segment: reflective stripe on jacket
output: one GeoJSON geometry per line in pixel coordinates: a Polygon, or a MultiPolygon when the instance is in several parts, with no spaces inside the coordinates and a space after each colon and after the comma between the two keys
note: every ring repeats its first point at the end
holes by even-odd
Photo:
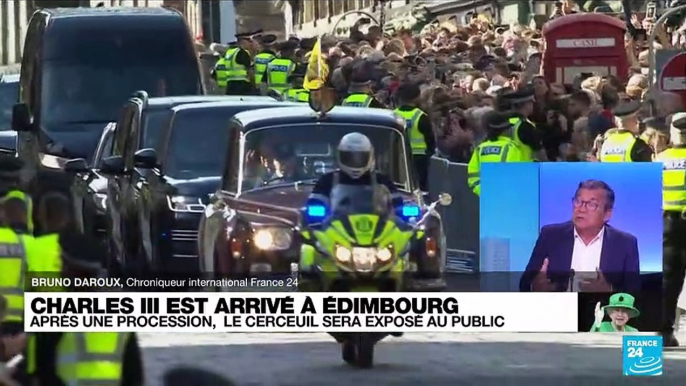
{"type": "Polygon", "coordinates": [[[268,63],[275,59],[275,55],[266,52],[264,53],[260,53],[255,56],[255,83],[259,85],[262,81],[263,76],[266,71],[268,63]]]}
{"type": "Polygon", "coordinates": [[[663,210],[668,211],[675,211],[682,212],[686,211],[686,148],[670,148],[660,153],[657,157],[657,161],[662,162],[663,166],[663,210]]]}
{"type": "Polygon", "coordinates": [[[125,348],[132,333],[116,332],[71,332],[63,334],[57,347],[56,371],[58,376],[66,385],[83,386],[120,386],[123,373],[123,365],[125,348]]]}
{"type": "Polygon", "coordinates": [[[268,87],[281,93],[292,87],[288,82],[288,79],[295,69],[296,66],[294,62],[289,59],[283,59],[279,58],[273,60],[267,65],[268,87]]]}
{"type": "MultiPolygon", "coordinates": [[[[522,161],[534,161],[534,153],[530,146],[527,145],[522,142],[519,136],[519,129],[523,121],[520,117],[513,117],[509,119],[510,124],[513,126],[512,131],[513,140],[515,144],[518,148],[522,158],[522,161]]],[[[528,119],[526,121],[535,127],[535,124],[528,119]]]]}
{"type": "Polygon", "coordinates": [[[227,51],[225,57],[227,68],[227,83],[233,81],[249,81],[246,66],[236,63],[237,55],[243,49],[239,48],[232,48],[227,51]]]}
{"type": "Polygon", "coordinates": [[[25,279],[28,267],[27,249],[25,243],[29,238],[19,235],[9,228],[2,227],[0,230],[0,294],[4,296],[7,301],[7,307],[4,319],[3,321],[22,322],[24,314],[24,291],[25,279]]]}
{"type": "Polygon", "coordinates": [[[523,159],[520,151],[513,140],[507,137],[501,136],[495,141],[486,141],[477,146],[473,153],[468,165],[468,186],[473,190],[475,194],[480,195],[480,171],[482,163],[497,162],[514,162],[527,161],[523,159]]]}
{"type": "Polygon", "coordinates": [[[636,140],[636,137],[633,133],[626,131],[610,133],[604,141],[600,151],[600,162],[632,162],[631,151],[636,140]]]}
{"type": "Polygon", "coordinates": [[[418,155],[426,155],[427,151],[427,144],[423,133],[419,129],[419,121],[424,112],[418,108],[407,111],[403,111],[399,109],[394,110],[396,113],[405,119],[406,123],[405,128],[409,132],[412,151],[413,154],[418,155]]]}
{"type": "Polygon", "coordinates": [[[349,96],[343,101],[342,106],[361,107],[369,107],[372,101],[373,101],[373,97],[367,94],[363,93],[354,93],[349,96]]]}

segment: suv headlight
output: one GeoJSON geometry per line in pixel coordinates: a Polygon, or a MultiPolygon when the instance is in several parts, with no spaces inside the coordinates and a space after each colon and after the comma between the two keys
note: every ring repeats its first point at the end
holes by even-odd
{"type": "Polygon", "coordinates": [[[107,194],[101,193],[94,193],[93,197],[96,208],[101,211],[106,211],[107,207],[107,194]]]}
{"type": "Polygon", "coordinates": [[[205,208],[205,204],[203,204],[200,198],[195,197],[173,196],[167,196],[168,208],[173,212],[193,212],[200,213],[204,212],[205,208]]]}
{"type": "Polygon", "coordinates": [[[285,250],[290,248],[292,240],[292,233],[289,229],[283,228],[278,228],[263,228],[259,229],[254,233],[253,238],[254,245],[261,250],[285,250]]]}

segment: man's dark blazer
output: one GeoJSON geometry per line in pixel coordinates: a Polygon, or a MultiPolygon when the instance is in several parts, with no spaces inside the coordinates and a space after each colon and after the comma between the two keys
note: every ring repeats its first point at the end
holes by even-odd
{"type": "MultiPolygon", "coordinates": [[[[520,281],[520,291],[525,292],[531,291],[531,283],[540,270],[545,259],[548,258],[548,278],[555,283],[557,291],[566,291],[571,278],[571,266],[574,247],[574,224],[570,221],[564,223],[547,225],[542,228],[525,271],[520,281]]],[[[599,269],[603,274],[607,282],[613,286],[612,290],[628,292],[641,289],[638,243],[636,237],[606,224],[603,240],[599,269]]]]}

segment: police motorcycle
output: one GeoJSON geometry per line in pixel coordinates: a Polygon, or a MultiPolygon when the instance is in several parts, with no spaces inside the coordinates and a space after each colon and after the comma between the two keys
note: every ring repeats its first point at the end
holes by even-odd
{"type": "MultiPolygon", "coordinates": [[[[374,183],[370,186],[336,185],[332,190],[330,207],[309,202],[301,217],[301,223],[298,228],[302,241],[299,268],[299,291],[308,292],[400,292],[409,290],[412,273],[410,256],[417,241],[424,237],[424,223],[433,214],[438,205],[449,205],[452,199],[449,194],[444,194],[435,202],[423,208],[415,204],[405,204],[399,208],[393,208],[390,193],[386,187],[374,183]]],[[[389,335],[402,336],[398,333],[375,332],[353,333],[328,333],[341,344],[343,360],[350,365],[361,368],[372,368],[375,344],[389,335]]]]}

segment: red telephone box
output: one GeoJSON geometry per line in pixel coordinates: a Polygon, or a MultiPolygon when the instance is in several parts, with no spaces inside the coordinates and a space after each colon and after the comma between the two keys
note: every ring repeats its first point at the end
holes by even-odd
{"type": "Polygon", "coordinates": [[[545,46],[542,65],[544,78],[551,83],[572,84],[576,75],[584,73],[592,73],[598,76],[613,75],[624,81],[628,78],[629,63],[624,43],[626,27],[622,21],[607,15],[590,13],[578,13],[557,18],[546,23],[542,31],[545,46]]]}

